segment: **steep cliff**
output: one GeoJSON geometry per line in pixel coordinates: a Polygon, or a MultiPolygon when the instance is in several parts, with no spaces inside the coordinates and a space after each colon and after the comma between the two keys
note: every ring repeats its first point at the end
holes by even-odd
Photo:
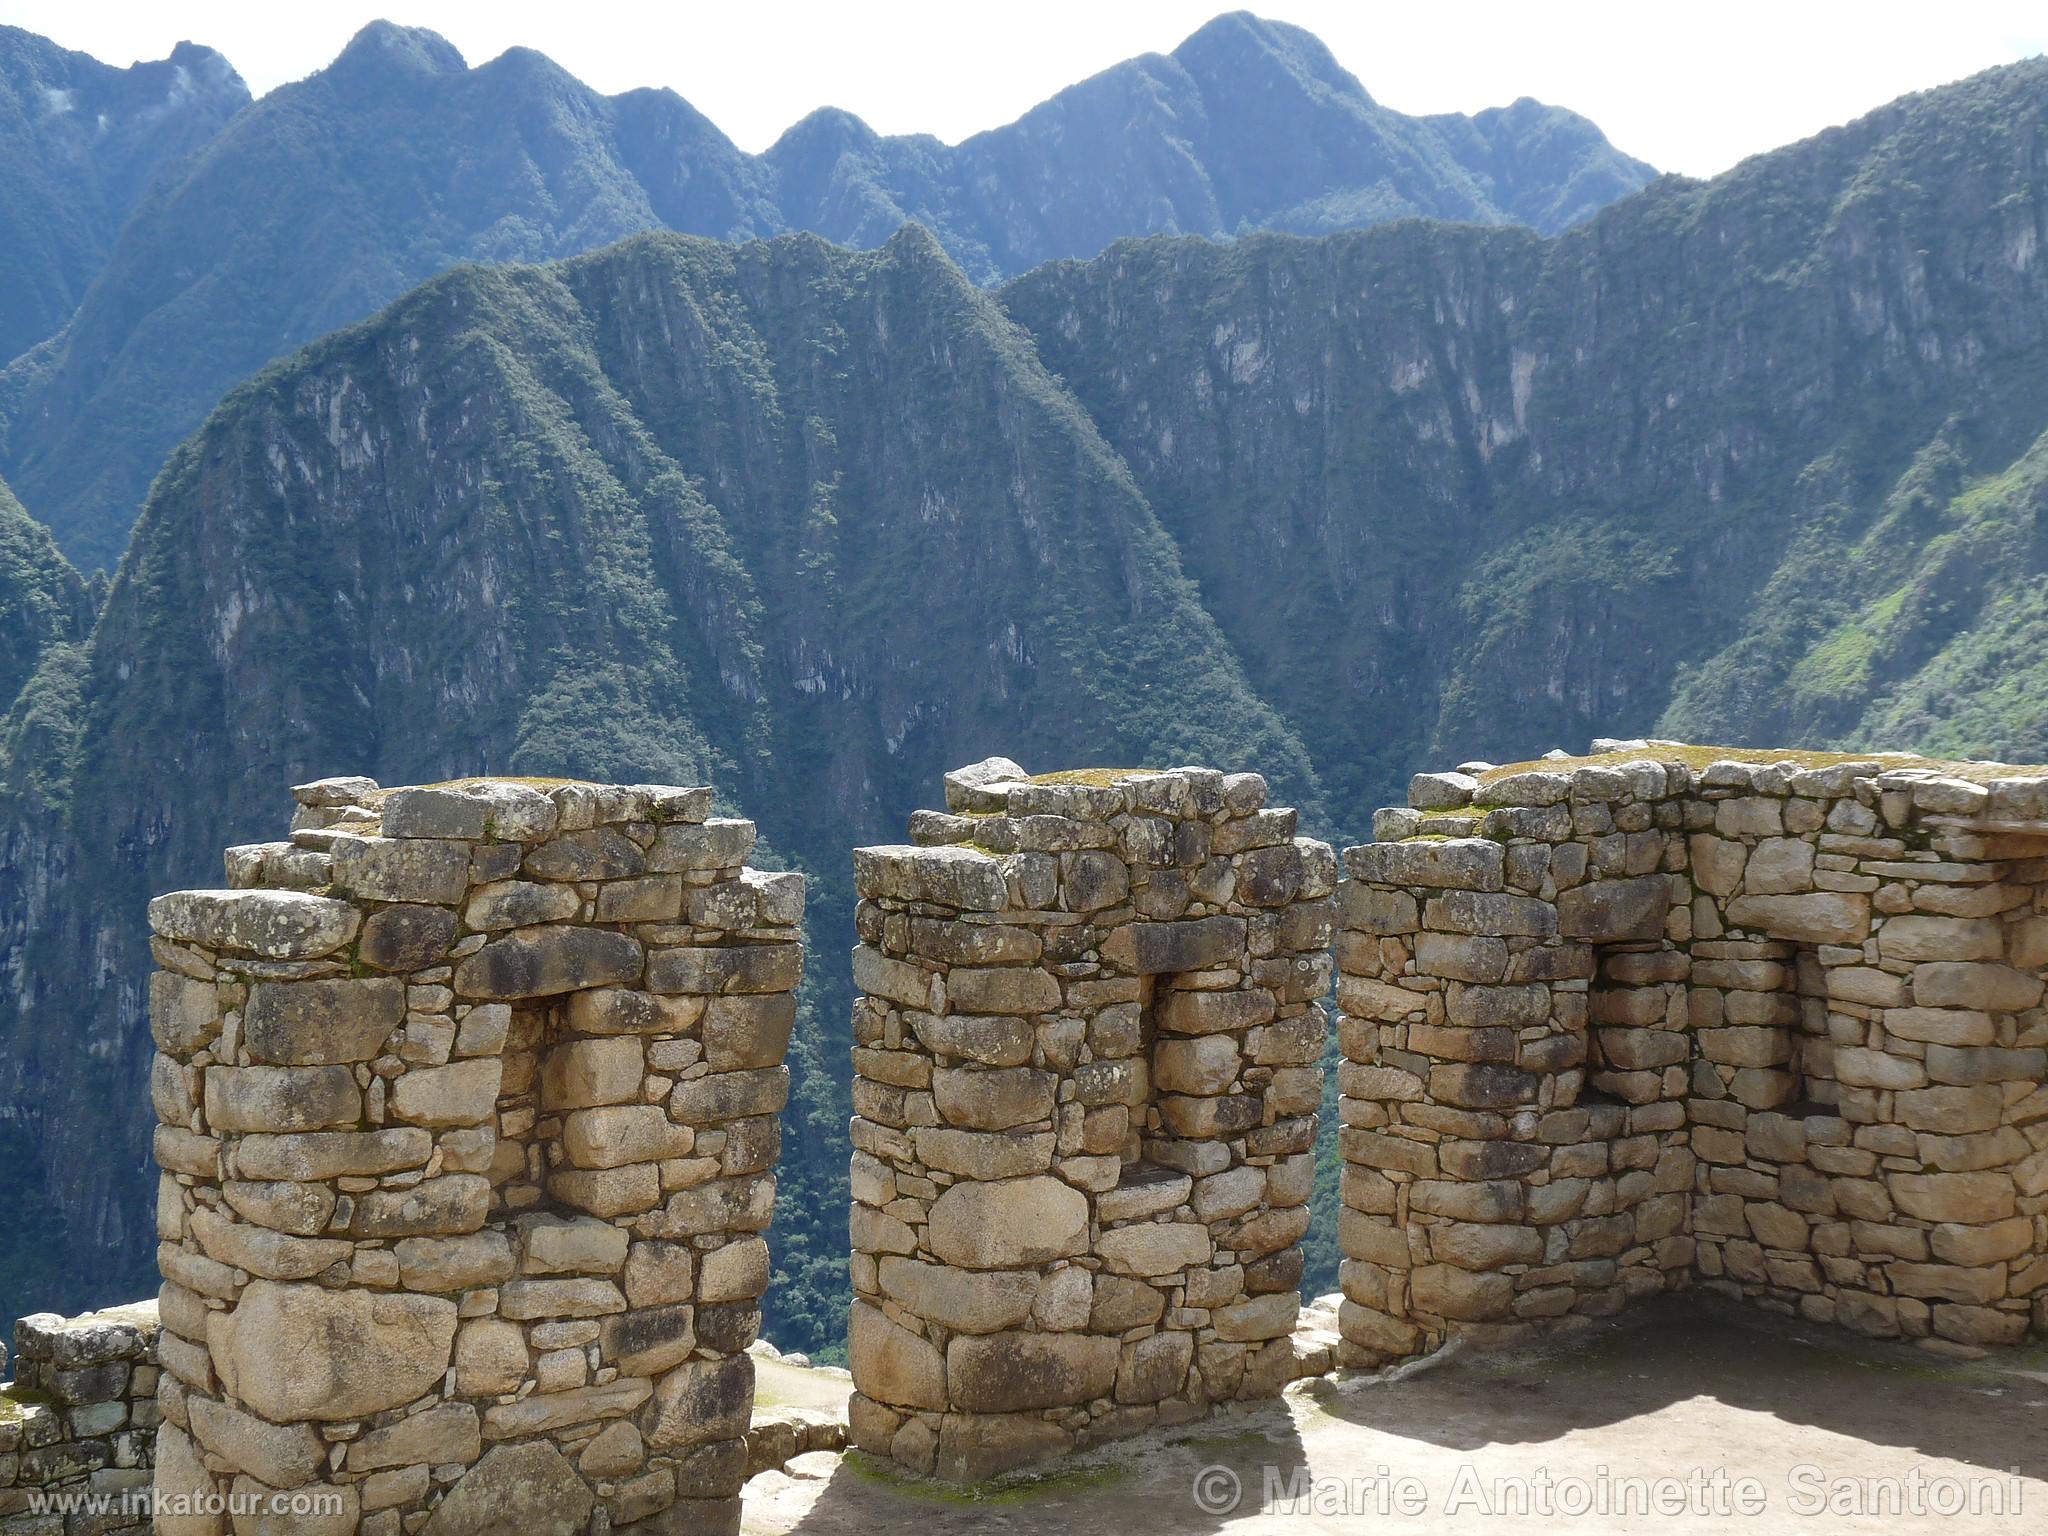
{"type": "Polygon", "coordinates": [[[25,923],[6,937],[20,981],[0,1022],[1,1099],[35,1106],[43,1175],[68,1220],[61,1280],[102,1296],[142,1284],[154,1242],[138,1191],[146,1147],[143,902],[166,886],[217,882],[220,845],[276,831],[289,781],[344,770],[404,783],[501,770],[718,785],[776,853],[810,870],[814,951],[787,1173],[779,1337],[834,1338],[844,1267],[848,847],[892,838],[945,768],[1007,748],[1045,763],[1259,762],[1293,800],[1320,805],[1307,751],[1253,695],[1140,493],[1022,336],[920,229],[854,255],[807,236],[740,248],[654,235],[555,268],[462,269],[241,387],[164,470],[82,665],[67,808],[21,804],[7,861],[25,923]],[[433,733],[392,731],[391,721],[424,719],[433,733]]]}
{"type": "Polygon", "coordinates": [[[1552,229],[1646,182],[1650,169],[1621,155],[1584,119],[1530,102],[1478,118],[1408,118],[1378,106],[1311,35],[1237,14],[1210,23],[1173,54],[1130,61],[1064,92],[1015,123],[949,148],[928,137],[882,138],[845,112],[814,113],[763,156],[747,156],[674,92],[650,89],[604,98],[535,52],[519,48],[473,70],[435,33],[378,22],[363,30],[329,69],[266,95],[136,213],[85,303],[63,333],[0,375],[0,467],[83,567],[115,564],[156,468],[231,385],[311,339],[363,316],[458,261],[547,261],[659,227],[731,240],[801,229],[867,248],[920,220],[976,279],[992,282],[1050,257],[1092,255],[1115,237],[1166,231],[1226,235],[1253,228],[1336,229],[1417,213],[1487,222],[1525,218],[1552,229]]]}
{"type": "Polygon", "coordinates": [[[1702,184],[1665,179],[1560,236],[1413,221],[1341,236],[1136,241],[984,293],[921,231],[857,255],[804,236],[737,248],[657,235],[543,269],[459,270],[239,388],[166,466],[90,643],[51,646],[17,707],[0,852],[0,1101],[39,1117],[0,1196],[62,1223],[37,1303],[119,1297],[147,1268],[140,907],[151,890],[214,878],[218,845],[275,829],[289,779],[352,770],[408,782],[492,769],[712,780],[816,886],[772,1336],[807,1347],[838,1333],[849,847],[895,836],[944,768],[999,750],[1034,766],[1200,759],[1264,768],[1313,834],[1348,842],[1416,766],[1661,729],[1752,743],[1858,744],[2041,756],[2042,431],[2048,427],[2048,63],[2033,61],[1916,98],[1702,184]],[[388,724],[435,718],[427,738],[388,724]]]}
{"type": "Polygon", "coordinates": [[[1412,224],[1306,242],[1256,236],[1228,248],[1179,240],[1120,244],[1095,262],[1051,265],[1005,288],[1003,298],[1132,469],[1258,689],[1310,743],[1346,831],[1414,765],[1647,731],[1718,741],[1877,744],[2028,754],[2048,707],[2021,685],[1990,698],[1950,695],[1936,680],[2008,650],[2041,578],[2039,453],[2021,459],[2048,421],[2048,191],[2048,63],[2036,60],[1914,98],[1701,185],[1668,178],[1561,236],[1412,224]],[[1852,675],[1829,667],[1846,649],[1871,652],[1852,675]],[[1862,621],[1867,639],[1828,638],[1862,621]]]}

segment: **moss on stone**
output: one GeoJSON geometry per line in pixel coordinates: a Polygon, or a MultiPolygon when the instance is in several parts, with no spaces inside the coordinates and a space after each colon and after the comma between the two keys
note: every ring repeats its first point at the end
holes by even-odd
{"type": "Polygon", "coordinates": [[[1071,784],[1098,787],[1108,787],[1125,778],[1154,775],[1162,770],[1139,768],[1090,768],[1059,771],[1030,777],[1026,782],[1041,785],[1062,785],[1071,784]]]}
{"type": "Polygon", "coordinates": [[[1613,766],[1638,761],[1679,762],[1698,771],[1719,760],[1761,765],[1790,762],[1802,769],[1824,768],[1851,762],[1880,762],[1888,768],[1924,767],[1952,777],[1980,783],[2002,778],[2048,775],[2048,765],[2012,765],[1977,761],[1924,757],[1913,753],[1830,751],[1679,745],[1561,758],[1539,759],[1499,765],[1478,776],[1482,782],[1492,782],[1511,775],[1540,771],[1568,772],[1587,766],[1613,766]]]}

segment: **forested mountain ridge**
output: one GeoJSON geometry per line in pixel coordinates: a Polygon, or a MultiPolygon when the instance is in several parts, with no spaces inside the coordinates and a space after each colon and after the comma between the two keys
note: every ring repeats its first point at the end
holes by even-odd
{"type": "Polygon", "coordinates": [[[148,1146],[134,1103],[105,1090],[147,1068],[135,979],[149,964],[138,913],[155,889],[217,879],[221,844],[277,831],[287,783],[343,768],[399,784],[483,770],[712,784],[761,827],[768,857],[793,857],[811,873],[812,961],[786,1176],[786,1265],[799,1275],[776,1306],[787,1337],[835,1337],[844,1267],[846,945],[852,922],[847,847],[892,837],[944,767],[1026,741],[1049,762],[1257,760],[1294,799],[1321,808],[1306,750],[1253,695],[1128,474],[997,307],[915,226],[874,254],[851,253],[806,235],[742,247],[650,235],[556,267],[458,270],[240,387],[164,470],[79,668],[71,733],[51,754],[72,765],[61,794],[18,795],[0,877],[24,923],[5,938],[21,969],[0,1028],[0,1096],[36,1109],[40,1177],[72,1222],[63,1281],[140,1285],[151,1249],[148,1223],[128,1198],[148,1146]],[[87,953],[99,955],[110,981],[82,1009],[71,977],[87,953]],[[424,717],[432,735],[388,727],[424,717]]]}
{"type": "Polygon", "coordinates": [[[738,247],[657,234],[543,268],[459,269],[239,387],[165,466],[90,640],[49,646],[11,719],[0,836],[0,1104],[21,1106],[0,1131],[18,1176],[0,1191],[0,1230],[37,1232],[41,1268],[0,1277],[38,1305],[119,1299],[148,1273],[143,903],[153,890],[217,880],[220,844],[276,832],[291,779],[359,770],[392,782],[511,770],[712,781],[814,885],[770,1335],[786,1347],[829,1345],[841,1322],[849,848],[898,836],[949,766],[1000,751],[1034,768],[1193,759],[1261,768],[1314,835],[1353,842],[1414,769],[1642,733],[2040,756],[2048,696],[2031,686],[2048,565],[2041,439],[2048,413],[2048,64],[2034,60],[1910,99],[1703,184],[1668,177],[1561,235],[1416,221],[1324,237],[1154,238],[1045,268],[989,293],[916,228],[865,254],[800,236],[738,247]],[[436,718],[428,739],[388,724],[436,718]]]}
{"type": "Polygon", "coordinates": [[[2012,618],[2044,564],[2029,539],[2040,502],[2037,439],[2048,417],[2048,61],[2032,60],[1918,96],[1702,184],[1668,177],[1561,236],[1411,223],[1317,241],[1131,242],[1089,263],[1054,263],[1004,288],[1002,298],[1132,469],[1258,689],[1311,745],[1333,804],[1350,817],[1421,762],[1494,755],[1514,745],[1640,731],[1728,741],[1886,744],[2041,756],[2048,705],[2011,688],[2002,721],[1933,685],[1931,667],[1962,665],[1979,608],[2012,618]],[[1908,603],[1913,622],[1876,613],[1867,639],[1833,638],[1918,571],[1942,596],[1908,603]],[[1819,685],[1846,648],[1864,658],[1850,677],[1819,685]],[[1960,558],[1959,524],[1987,558],[1960,558]]]}
{"type": "Polygon", "coordinates": [[[0,26],[0,260],[7,277],[0,289],[0,364],[61,330],[104,265],[122,226],[160,171],[200,148],[249,100],[248,91],[225,59],[211,50],[184,42],[165,59],[119,69],[15,27],[0,26]]]}
{"type": "Polygon", "coordinates": [[[671,90],[600,96],[535,51],[518,48],[473,69],[438,35],[379,22],[364,29],[328,69],[272,92],[240,115],[128,224],[94,288],[62,334],[0,373],[0,467],[82,568],[114,565],[155,470],[230,386],[293,348],[357,319],[459,261],[547,261],[660,227],[732,241],[804,229],[859,248],[880,245],[908,220],[922,222],[977,281],[996,281],[1052,257],[1092,255],[1116,237],[1167,231],[1224,236],[1264,227],[1314,232],[1415,215],[1559,228],[1641,185],[1652,175],[1575,114],[1527,101],[1476,117],[1409,118],[1379,106],[1309,33],[1239,13],[1217,18],[1169,54],[1136,58],[1067,89],[1013,123],[949,147],[928,136],[882,137],[844,111],[814,112],[762,155],[747,155],[671,90]]]}

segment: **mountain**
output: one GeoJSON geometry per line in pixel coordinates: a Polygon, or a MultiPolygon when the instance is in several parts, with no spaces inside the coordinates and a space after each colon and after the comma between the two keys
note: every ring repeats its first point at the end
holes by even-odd
{"type": "Polygon", "coordinates": [[[14,27],[0,26],[0,262],[9,278],[0,295],[0,363],[10,360],[63,328],[107,259],[120,229],[159,173],[204,145],[250,98],[228,62],[212,50],[181,42],[168,59],[118,69],[14,27]]]}
{"type": "MultiPolygon", "coordinates": [[[[288,783],[339,768],[412,783],[483,770],[715,784],[776,852],[811,871],[813,956],[785,1186],[793,1285],[777,1314],[787,1337],[836,1337],[843,1277],[850,844],[893,839],[947,767],[1026,743],[1044,763],[1258,761],[1296,801],[1320,804],[1306,749],[1252,693],[1130,477],[999,308],[913,226],[876,253],[853,254],[808,236],[740,247],[659,234],[552,268],[461,269],[240,387],[164,468],[75,680],[76,711],[47,753],[76,764],[61,804],[19,789],[0,837],[0,903],[13,982],[0,1028],[0,1100],[35,1118],[33,1171],[0,1200],[54,1198],[69,1223],[47,1283],[107,1295],[142,1285],[154,1238],[131,1193],[147,1160],[146,1102],[107,1089],[140,1081],[150,1050],[135,983],[150,963],[138,915],[155,889],[218,879],[222,843],[277,833],[288,783]],[[82,1007],[75,966],[91,953],[107,982],[82,1007]]],[[[28,1225],[34,1212],[0,1209],[0,1231],[28,1225]]]]}
{"type": "Polygon", "coordinates": [[[2025,686],[2035,662],[2012,648],[2042,604],[2042,434],[2048,416],[2048,61],[2036,59],[1912,98],[1702,184],[1668,177],[1562,236],[1412,223],[1308,242],[1257,237],[1226,247],[1174,240],[1120,244],[1094,262],[1052,264],[1004,288],[1002,298],[1122,457],[1170,533],[1256,688],[1311,745],[1332,801],[1351,825],[1417,767],[1616,733],[1744,743],[1926,747],[2028,760],[2048,755],[2048,696],[2025,686]]]}
{"type": "Polygon", "coordinates": [[[0,810],[1,1231],[43,1233],[0,1273],[0,1307],[119,1300],[149,1271],[142,904],[152,891],[217,878],[220,844],[276,831],[293,778],[362,771],[392,782],[496,770],[709,779],[816,883],[771,1333],[785,1347],[830,1345],[841,1315],[849,847],[896,836],[947,767],[1000,751],[1036,768],[1194,758],[1263,768],[1317,836],[1355,842],[1412,771],[1478,755],[1506,761],[1598,734],[1708,734],[1738,744],[1888,746],[2027,756],[2048,734],[2039,667],[2048,449],[2048,62],[2034,60],[1905,101],[1702,184],[1666,178],[1561,234],[1415,221],[1328,236],[1137,240],[984,291],[920,229],[864,255],[800,236],[735,247],[661,234],[546,267],[456,270],[239,387],[164,467],[90,640],[50,646],[9,722],[0,810]]]}
{"type": "Polygon", "coordinates": [[[328,70],[273,92],[238,117],[129,222],[93,290],[63,332],[0,375],[0,465],[82,568],[115,563],[155,470],[230,386],[296,347],[367,314],[458,261],[547,261],[660,227],[727,240],[806,229],[855,247],[876,247],[911,219],[925,224],[975,279],[992,282],[1053,257],[1092,255],[1118,236],[1165,232],[1225,235],[1266,227],[1318,232],[1413,215],[1558,228],[1648,181],[1650,169],[1620,154],[1584,119],[1528,101],[1478,118],[1410,118],[1378,106],[1309,33],[1239,14],[1212,21],[1171,55],[1133,59],[1062,93],[1012,124],[950,148],[929,137],[881,137],[845,112],[813,113],[762,156],[747,156],[672,91],[600,97],[539,54],[518,48],[474,70],[438,35],[379,22],[363,30],[328,70]]]}
{"type": "Polygon", "coordinates": [[[5,484],[0,482],[0,696],[13,701],[52,647],[82,642],[91,626],[94,603],[85,584],[59,551],[47,530],[27,513],[5,484]]]}

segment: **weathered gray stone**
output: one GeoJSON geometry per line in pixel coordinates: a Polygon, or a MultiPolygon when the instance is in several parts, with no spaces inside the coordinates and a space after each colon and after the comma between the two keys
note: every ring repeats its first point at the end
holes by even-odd
{"type": "Polygon", "coordinates": [[[405,1018],[405,986],[395,979],[322,979],[280,983],[258,983],[251,987],[243,1015],[242,1039],[257,1061],[290,1066],[347,1063],[371,1060],[405,1018]]]}
{"type": "Polygon", "coordinates": [[[459,925],[456,913],[444,907],[425,905],[393,905],[379,908],[364,919],[358,955],[367,966],[390,972],[410,972],[441,962],[458,935],[459,925]]]}
{"type": "Polygon", "coordinates": [[[495,1058],[477,1058],[439,1067],[416,1067],[394,1079],[388,1100],[394,1117],[418,1125],[438,1128],[481,1124],[492,1118],[502,1078],[502,1062],[495,1058]]]}
{"type": "Polygon", "coordinates": [[[488,931],[573,921],[581,908],[581,899],[574,887],[535,881],[505,880],[478,886],[470,895],[463,920],[473,929],[488,931]]]}
{"type": "Polygon", "coordinates": [[[591,1491],[557,1448],[543,1440],[494,1447],[463,1475],[435,1509],[423,1529],[422,1536],[491,1536],[514,1530],[525,1536],[575,1536],[584,1530],[596,1501],[591,1491]]]}
{"type": "Polygon", "coordinates": [[[647,868],[658,873],[714,870],[741,866],[755,845],[755,828],[751,821],[715,818],[696,825],[670,825],[662,828],[648,857],[647,868]]]}
{"type": "Polygon", "coordinates": [[[967,1269],[1003,1269],[1040,1263],[1084,1251],[1088,1235],[1088,1203],[1085,1195],[1054,1177],[1033,1176],[1022,1179],[957,1183],[945,1190],[931,1208],[927,1239],[933,1255],[945,1263],[967,1269]]]}
{"type": "Polygon", "coordinates": [[[456,1304],[440,1298],[385,1294],[252,1280],[233,1311],[211,1314],[208,1331],[213,1363],[231,1392],[272,1422],[352,1420],[407,1403],[423,1394],[449,1366],[456,1321],[456,1304]]]}
{"type": "Polygon", "coordinates": [[[297,1488],[312,1480],[326,1462],[327,1448],[316,1431],[308,1424],[275,1425],[226,1403],[195,1394],[187,1403],[192,1433],[207,1452],[279,1489],[297,1488]]]}
{"type": "Polygon", "coordinates": [[[719,1361],[690,1360],[661,1376],[642,1415],[641,1429],[649,1446],[658,1450],[739,1438],[747,1431],[754,1393],[754,1371],[752,1358],[743,1354],[719,1361]]]}
{"type": "Polygon", "coordinates": [[[461,901],[469,883],[470,849],[465,842],[350,836],[337,837],[331,849],[336,886],[361,899],[406,903],[451,904],[461,901]]]}
{"type": "Polygon", "coordinates": [[[460,963],[455,974],[455,991],[466,997],[513,999],[555,995],[591,987],[628,986],[639,981],[645,961],[639,944],[627,935],[606,930],[574,927],[541,927],[493,941],[460,963]]]}
{"type": "Polygon", "coordinates": [[[1858,894],[1822,891],[1801,895],[1767,895],[1738,897],[1728,903],[1727,916],[1730,925],[1758,930],[1774,937],[1809,943],[1849,945],[1861,943],[1869,934],[1871,922],[1869,897],[1858,894]]]}
{"type": "Polygon", "coordinates": [[[362,1116],[362,1098],[350,1069],[339,1065],[303,1067],[233,1067],[216,1065],[205,1072],[205,1105],[208,1124],[216,1131],[292,1132],[356,1125],[362,1116]]]}
{"type": "Polygon", "coordinates": [[[152,931],[165,938],[277,960],[305,960],[332,954],[354,938],[361,921],[355,908],[347,902],[298,892],[251,890],[243,891],[182,891],[159,896],[148,905],[152,931]]]}
{"type": "Polygon", "coordinates": [[[1112,1394],[1121,1354],[1116,1339],[1080,1334],[1009,1332],[989,1335],[957,1335],[948,1346],[945,1359],[946,1385],[954,1406],[972,1412],[1001,1413],[1082,1403],[1112,1394]]]}
{"type": "Polygon", "coordinates": [[[1662,938],[1671,900],[1669,879],[1654,875],[1631,879],[1595,881],[1560,893],[1557,900],[1558,930],[1562,936],[1595,943],[1642,942],[1662,938]]]}

